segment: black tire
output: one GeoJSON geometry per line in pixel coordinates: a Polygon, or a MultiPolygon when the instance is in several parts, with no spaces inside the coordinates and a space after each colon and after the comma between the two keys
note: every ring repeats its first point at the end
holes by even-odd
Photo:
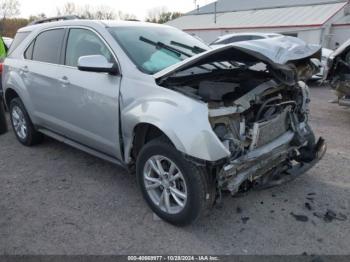
{"type": "Polygon", "coordinates": [[[176,226],[185,226],[190,224],[206,212],[211,206],[213,196],[210,196],[208,182],[207,176],[204,168],[199,167],[186,160],[181,153],[176,150],[166,139],[158,138],[150,142],[143,147],[138,157],[136,166],[137,180],[144,198],[152,210],[162,219],[176,226]],[[187,189],[187,201],[182,210],[176,214],[170,214],[160,209],[152,200],[147,192],[143,176],[143,174],[146,163],[151,157],[157,155],[164,156],[172,161],[180,170],[185,180],[187,189]]]}
{"type": "Polygon", "coordinates": [[[10,114],[11,124],[15,134],[17,138],[20,143],[26,146],[32,146],[38,144],[43,141],[43,136],[41,133],[37,132],[22,102],[20,98],[14,98],[10,103],[10,114]],[[15,129],[13,115],[13,111],[16,107],[20,109],[23,114],[24,121],[27,128],[27,131],[25,137],[20,137],[18,133],[15,129]]]}
{"type": "Polygon", "coordinates": [[[0,96],[0,135],[6,133],[8,131],[6,118],[4,106],[3,102],[2,98],[3,99],[1,95],[0,96]]]}

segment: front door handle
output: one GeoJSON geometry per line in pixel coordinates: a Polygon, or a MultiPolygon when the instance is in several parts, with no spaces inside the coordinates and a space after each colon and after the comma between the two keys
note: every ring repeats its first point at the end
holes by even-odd
{"type": "Polygon", "coordinates": [[[63,77],[59,80],[62,85],[66,85],[65,86],[70,84],[70,83],[69,79],[65,76],[63,77]]]}

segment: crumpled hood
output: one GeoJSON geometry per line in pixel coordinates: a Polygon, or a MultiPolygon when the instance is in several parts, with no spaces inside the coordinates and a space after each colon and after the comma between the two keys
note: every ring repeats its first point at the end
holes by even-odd
{"type": "Polygon", "coordinates": [[[264,62],[272,68],[281,71],[288,71],[287,63],[310,58],[308,59],[315,58],[320,59],[321,55],[321,47],[317,45],[311,45],[306,43],[302,40],[294,37],[286,37],[279,37],[259,40],[239,42],[212,49],[189,58],[181,62],[167,68],[155,74],[154,76],[156,80],[161,82],[166,78],[193,67],[209,63],[224,61],[242,61],[255,63],[264,62]]]}
{"type": "Polygon", "coordinates": [[[234,43],[232,45],[252,51],[257,52],[262,54],[268,58],[272,61],[277,64],[285,64],[290,61],[294,61],[303,59],[308,58],[319,58],[317,54],[321,50],[321,46],[317,45],[308,44],[299,38],[286,36],[271,38],[261,40],[249,41],[234,43]]]}

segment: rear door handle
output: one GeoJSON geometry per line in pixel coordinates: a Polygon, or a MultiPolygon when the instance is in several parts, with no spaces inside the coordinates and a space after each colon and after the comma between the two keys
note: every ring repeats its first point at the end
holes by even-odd
{"type": "Polygon", "coordinates": [[[69,79],[65,76],[63,77],[59,80],[62,85],[69,85],[70,83],[69,79]]]}

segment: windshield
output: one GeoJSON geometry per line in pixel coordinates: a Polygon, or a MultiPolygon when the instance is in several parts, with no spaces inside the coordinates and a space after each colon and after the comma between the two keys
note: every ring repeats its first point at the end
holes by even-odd
{"type": "Polygon", "coordinates": [[[140,26],[126,26],[121,27],[113,27],[108,29],[112,35],[121,46],[130,58],[140,70],[148,74],[154,74],[187,58],[209,49],[210,48],[200,41],[186,33],[185,33],[180,30],[170,27],[140,26]]]}

